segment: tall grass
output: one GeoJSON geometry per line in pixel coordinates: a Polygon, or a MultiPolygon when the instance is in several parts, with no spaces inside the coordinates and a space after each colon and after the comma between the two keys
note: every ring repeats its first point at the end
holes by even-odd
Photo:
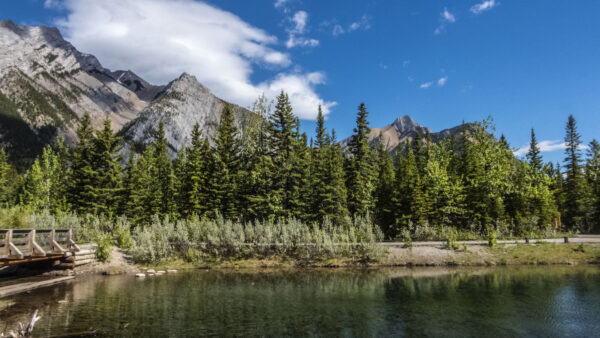
{"type": "Polygon", "coordinates": [[[385,249],[378,244],[384,238],[379,228],[366,218],[347,219],[345,226],[336,226],[327,219],[322,224],[307,225],[293,218],[276,221],[259,221],[248,223],[235,222],[219,217],[215,219],[205,219],[193,218],[186,220],[174,220],[153,216],[149,225],[132,228],[126,217],[112,218],[92,215],[80,216],[70,213],[55,216],[48,212],[34,213],[22,208],[0,209],[0,220],[7,228],[68,228],[73,229],[74,238],[77,243],[105,243],[109,239],[116,245],[128,249],[135,261],[142,263],[156,263],[175,258],[182,258],[188,261],[253,258],[261,258],[273,256],[310,260],[334,258],[349,258],[365,261],[376,260],[382,257],[385,249]]]}

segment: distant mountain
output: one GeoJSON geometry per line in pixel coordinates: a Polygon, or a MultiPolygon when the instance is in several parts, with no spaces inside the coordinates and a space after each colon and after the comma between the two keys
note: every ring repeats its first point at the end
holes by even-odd
{"type": "MultiPolygon", "coordinates": [[[[145,108],[139,114],[136,118],[124,126],[120,133],[127,145],[132,145],[138,152],[154,140],[154,134],[158,121],[163,120],[165,131],[170,154],[174,156],[181,147],[186,144],[193,127],[197,123],[202,127],[203,135],[213,139],[220,120],[222,111],[227,102],[218,98],[211,93],[209,89],[200,84],[194,76],[184,73],[177,79],[168,84],[162,93],[145,108]]],[[[232,104],[237,128],[243,131],[249,119],[257,116],[246,109],[232,104]]]]}
{"type": "MultiPolygon", "coordinates": [[[[185,74],[165,86],[151,84],[131,71],[112,71],[104,68],[95,56],[80,52],[70,43],[64,40],[58,29],[49,27],[16,25],[11,21],[0,21],[0,146],[6,149],[14,162],[25,164],[38,154],[43,146],[51,142],[58,136],[64,137],[69,145],[76,140],[75,131],[84,112],[89,112],[94,127],[99,128],[106,117],[111,120],[114,130],[118,131],[125,127],[121,132],[125,140],[139,146],[147,145],[153,138],[151,131],[161,119],[165,122],[168,141],[173,154],[183,145],[194,123],[199,122],[205,135],[213,135],[225,101],[219,99],[193,77],[185,74]]],[[[235,112],[242,128],[250,113],[245,109],[235,106],[235,112]]]]}
{"type": "MultiPolygon", "coordinates": [[[[399,117],[390,124],[381,128],[371,128],[369,135],[370,144],[373,145],[383,144],[385,149],[395,154],[398,145],[403,144],[408,141],[412,141],[418,133],[424,139],[427,133],[431,134],[431,139],[435,142],[460,135],[463,126],[457,126],[437,132],[433,132],[428,128],[421,125],[414,121],[408,114],[404,116],[399,117]]],[[[347,147],[352,137],[348,137],[340,142],[343,148],[347,147]]]]}

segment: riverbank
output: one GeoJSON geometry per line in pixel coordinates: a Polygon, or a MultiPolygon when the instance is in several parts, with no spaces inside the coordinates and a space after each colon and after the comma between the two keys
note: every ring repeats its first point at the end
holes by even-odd
{"type": "Polygon", "coordinates": [[[259,269],[282,268],[337,268],[360,267],[428,266],[490,266],[513,265],[571,265],[600,264],[600,243],[559,243],[539,241],[531,244],[499,244],[493,247],[478,244],[472,245],[459,243],[459,249],[454,250],[446,248],[442,245],[436,246],[424,246],[414,242],[412,248],[393,246],[387,246],[385,255],[381,259],[368,261],[344,258],[313,260],[302,260],[280,257],[241,259],[226,259],[220,260],[187,262],[181,259],[176,259],[165,261],[159,264],[141,266],[142,271],[147,268],[164,270],[169,269],[259,269]]]}

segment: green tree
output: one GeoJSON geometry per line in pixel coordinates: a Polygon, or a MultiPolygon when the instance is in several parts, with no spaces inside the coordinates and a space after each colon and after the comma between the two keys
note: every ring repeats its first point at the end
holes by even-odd
{"type": "MultiPolygon", "coordinates": [[[[427,219],[428,210],[426,204],[426,198],[424,195],[422,182],[419,173],[415,155],[414,156],[413,147],[407,142],[405,149],[405,154],[399,160],[395,181],[395,199],[394,197],[396,216],[396,221],[399,226],[406,227],[411,222],[414,224],[423,224],[427,219]]],[[[398,231],[392,235],[395,237],[399,235],[398,231]]]]}
{"type": "Polygon", "coordinates": [[[237,206],[238,192],[237,182],[238,178],[238,171],[240,168],[240,148],[237,129],[234,124],[234,118],[232,108],[229,104],[226,104],[222,112],[220,123],[215,141],[216,146],[215,151],[215,176],[218,180],[216,187],[216,194],[214,197],[217,202],[219,212],[226,218],[231,219],[236,219],[238,215],[236,207],[237,206]]]}
{"type": "MultiPolygon", "coordinates": [[[[395,170],[392,158],[388,151],[384,147],[382,142],[379,142],[377,150],[378,160],[379,164],[378,165],[379,170],[377,180],[377,185],[375,191],[375,211],[374,215],[376,223],[381,227],[383,232],[386,237],[391,238],[395,223],[394,210],[394,192],[395,170]]],[[[378,140],[382,140],[382,135],[380,135],[378,140]]]]}
{"type": "Polygon", "coordinates": [[[373,178],[373,167],[372,162],[373,158],[371,150],[369,146],[369,134],[370,130],[367,119],[368,113],[363,102],[359,106],[353,135],[349,143],[350,158],[347,164],[347,178],[348,208],[351,214],[356,216],[365,215],[371,210],[374,204],[373,193],[375,186],[373,178]]]}
{"type": "Polygon", "coordinates": [[[12,202],[15,193],[17,173],[14,167],[8,163],[8,158],[3,148],[0,148],[0,205],[6,206],[12,202]]]}
{"type": "Polygon", "coordinates": [[[77,130],[77,141],[74,148],[71,161],[71,170],[70,183],[68,195],[69,202],[78,213],[82,214],[89,213],[93,213],[95,209],[96,193],[97,172],[94,167],[94,157],[96,141],[89,114],[85,113],[80,122],[79,128],[77,130]]]}
{"type": "Polygon", "coordinates": [[[155,167],[157,176],[156,179],[157,184],[155,187],[159,192],[155,195],[161,200],[154,203],[160,205],[158,214],[162,216],[168,216],[171,218],[177,218],[177,209],[175,204],[177,197],[176,195],[177,179],[174,174],[173,162],[168,151],[168,144],[165,136],[164,125],[163,121],[160,120],[155,140],[150,146],[154,149],[152,161],[151,165],[155,167]]]}
{"type": "Polygon", "coordinates": [[[588,150],[588,157],[585,169],[586,177],[586,181],[588,189],[588,193],[586,206],[589,211],[590,218],[588,222],[593,228],[594,231],[600,231],[600,143],[595,139],[590,142],[588,150]]]}
{"type": "Polygon", "coordinates": [[[570,114],[565,130],[566,130],[565,141],[566,147],[565,152],[566,156],[564,160],[566,172],[566,177],[564,189],[565,193],[564,208],[564,222],[570,228],[576,228],[584,226],[585,214],[585,189],[581,161],[581,155],[580,150],[581,138],[578,132],[575,118],[570,114]]]}
{"type": "Polygon", "coordinates": [[[121,143],[121,138],[117,136],[113,133],[110,119],[104,121],[103,129],[97,132],[95,141],[94,154],[94,169],[96,173],[94,185],[94,191],[95,200],[93,201],[95,213],[109,215],[116,215],[121,208],[123,193],[123,169],[120,163],[122,159],[120,152],[122,148],[121,143]]]}
{"type": "Polygon", "coordinates": [[[532,127],[531,132],[531,137],[529,149],[526,157],[529,161],[530,166],[535,170],[540,171],[542,170],[543,164],[542,156],[540,154],[541,152],[538,145],[534,129],[532,127]]]}

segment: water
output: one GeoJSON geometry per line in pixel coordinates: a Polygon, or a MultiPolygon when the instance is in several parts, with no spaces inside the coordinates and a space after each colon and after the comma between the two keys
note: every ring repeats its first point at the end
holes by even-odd
{"type": "Polygon", "coordinates": [[[342,336],[353,337],[376,336],[511,337],[522,336],[557,337],[600,337],[600,267],[526,267],[458,270],[436,269],[407,269],[352,271],[294,271],[237,272],[193,271],[138,280],[131,276],[91,277],[70,283],[38,290],[3,300],[0,305],[0,321],[12,322],[30,315],[36,307],[43,315],[34,332],[38,336],[95,334],[101,336],[170,336],[342,336]]]}

